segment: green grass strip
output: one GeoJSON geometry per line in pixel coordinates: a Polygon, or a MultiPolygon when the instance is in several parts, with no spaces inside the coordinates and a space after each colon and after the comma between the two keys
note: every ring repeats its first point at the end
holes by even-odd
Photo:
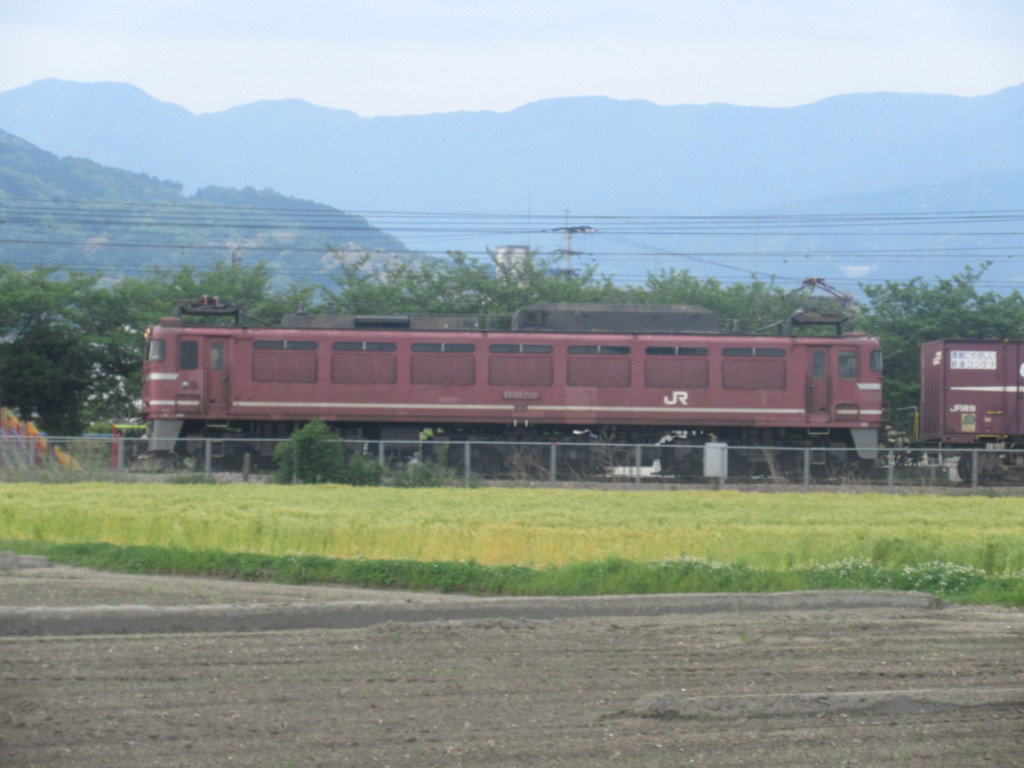
{"type": "Polygon", "coordinates": [[[0,540],[0,549],[45,556],[55,562],[123,573],[198,576],[292,584],[323,584],[450,593],[517,596],[753,592],[843,589],[913,590],[927,592],[950,602],[1024,607],[1024,574],[996,578],[976,568],[941,562],[887,569],[859,560],[807,565],[779,572],[735,563],[716,563],[690,557],[648,563],[612,558],[537,569],[516,565],[487,566],[474,562],[424,562],[420,561],[344,559],[315,556],[281,556],[145,546],[119,546],[103,543],[47,543],[17,540],[0,540]]]}

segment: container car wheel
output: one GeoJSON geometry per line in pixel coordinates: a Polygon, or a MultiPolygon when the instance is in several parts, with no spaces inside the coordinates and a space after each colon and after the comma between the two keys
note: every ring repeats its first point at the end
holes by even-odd
{"type": "Polygon", "coordinates": [[[975,459],[978,463],[977,476],[979,482],[987,483],[1006,482],[1011,478],[1012,470],[1005,462],[1005,458],[1003,454],[984,452],[968,452],[960,455],[957,465],[958,476],[963,484],[972,484],[972,464],[975,459]]]}

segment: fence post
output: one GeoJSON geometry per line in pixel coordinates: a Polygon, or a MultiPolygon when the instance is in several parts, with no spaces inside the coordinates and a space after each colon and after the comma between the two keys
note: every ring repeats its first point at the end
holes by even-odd
{"type": "Polygon", "coordinates": [[[469,487],[471,483],[471,442],[467,440],[464,443],[464,470],[465,486],[469,487]]]}
{"type": "Polygon", "coordinates": [[[810,489],[811,481],[811,448],[803,448],[803,486],[805,491],[810,489]]]}
{"type": "Polygon", "coordinates": [[[556,478],[557,442],[552,441],[550,445],[549,474],[550,481],[552,484],[556,483],[556,478]]]}
{"type": "Polygon", "coordinates": [[[212,438],[208,437],[205,438],[204,453],[204,478],[208,480],[210,479],[212,472],[212,438]]]}
{"type": "Polygon", "coordinates": [[[293,465],[291,481],[293,485],[297,483],[299,456],[299,444],[292,437],[291,441],[293,446],[292,453],[293,465]]]}
{"type": "Polygon", "coordinates": [[[641,458],[642,447],[638,443],[635,447],[635,485],[639,487],[642,483],[641,470],[641,458]]]}
{"type": "Polygon", "coordinates": [[[894,490],[894,480],[895,458],[893,451],[890,450],[887,455],[887,478],[888,490],[891,494],[894,490]]]}
{"type": "Polygon", "coordinates": [[[972,466],[971,469],[971,484],[972,490],[977,490],[979,486],[979,453],[977,449],[971,451],[972,466]]]}

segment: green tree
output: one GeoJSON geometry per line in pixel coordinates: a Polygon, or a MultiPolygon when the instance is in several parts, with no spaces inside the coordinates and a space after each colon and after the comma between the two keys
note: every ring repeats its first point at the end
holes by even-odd
{"type": "Polygon", "coordinates": [[[748,332],[788,318],[798,305],[786,299],[787,292],[772,282],[754,281],[750,283],[734,283],[726,285],[713,278],[702,280],[692,275],[686,270],[668,269],[648,276],[643,286],[635,291],[633,300],[643,303],[697,305],[716,311],[724,327],[735,328],[748,332]]]}
{"type": "Polygon", "coordinates": [[[86,399],[94,384],[94,355],[87,340],[69,326],[43,321],[25,328],[0,347],[0,396],[6,405],[15,409],[23,419],[35,419],[42,430],[55,435],[72,435],[80,433],[86,425],[86,399]]]}
{"type": "MultiPolygon", "coordinates": [[[[174,270],[157,270],[145,279],[130,278],[120,281],[113,291],[131,309],[134,327],[143,328],[172,313],[176,301],[197,300],[204,296],[217,298],[224,302],[242,306],[245,324],[257,326],[270,326],[279,324],[284,314],[295,311],[298,306],[312,302],[317,290],[309,284],[295,282],[279,286],[273,282],[266,264],[262,262],[252,266],[219,263],[205,270],[186,265],[174,270]]],[[[233,320],[197,317],[189,320],[197,324],[222,324],[233,320]]]]}
{"type": "Polygon", "coordinates": [[[0,403],[15,408],[23,418],[32,419],[37,413],[41,428],[53,434],[72,434],[80,430],[88,418],[91,400],[108,389],[103,352],[97,340],[115,319],[106,317],[96,310],[106,292],[98,285],[100,277],[74,273],[59,275],[56,267],[38,268],[24,272],[0,264],[0,403]]]}
{"type": "Polygon", "coordinates": [[[363,314],[413,313],[465,314],[503,317],[535,302],[570,302],[622,301],[624,293],[607,278],[599,278],[593,266],[571,274],[555,268],[552,262],[531,254],[512,262],[502,262],[493,253],[485,260],[471,258],[461,252],[452,252],[445,259],[433,258],[373,267],[367,257],[343,262],[335,279],[336,289],[325,291],[327,301],[340,313],[363,314]]]}

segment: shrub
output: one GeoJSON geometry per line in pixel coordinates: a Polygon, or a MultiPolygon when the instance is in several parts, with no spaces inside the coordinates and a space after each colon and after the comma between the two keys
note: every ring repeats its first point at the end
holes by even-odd
{"type": "Polygon", "coordinates": [[[314,420],[293,433],[289,442],[280,444],[275,451],[275,459],[278,465],[275,476],[278,481],[284,483],[334,483],[350,485],[380,485],[382,471],[378,464],[355,452],[347,450],[344,441],[322,421],[314,420]]]}
{"type": "Polygon", "coordinates": [[[408,463],[401,471],[394,474],[391,481],[395,487],[405,488],[438,487],[455,486],[460,484],[455,472],[447,463],[448,445],[440,442],[436,447],[436,462],[426,461],[419,455],[408,463]]]}

